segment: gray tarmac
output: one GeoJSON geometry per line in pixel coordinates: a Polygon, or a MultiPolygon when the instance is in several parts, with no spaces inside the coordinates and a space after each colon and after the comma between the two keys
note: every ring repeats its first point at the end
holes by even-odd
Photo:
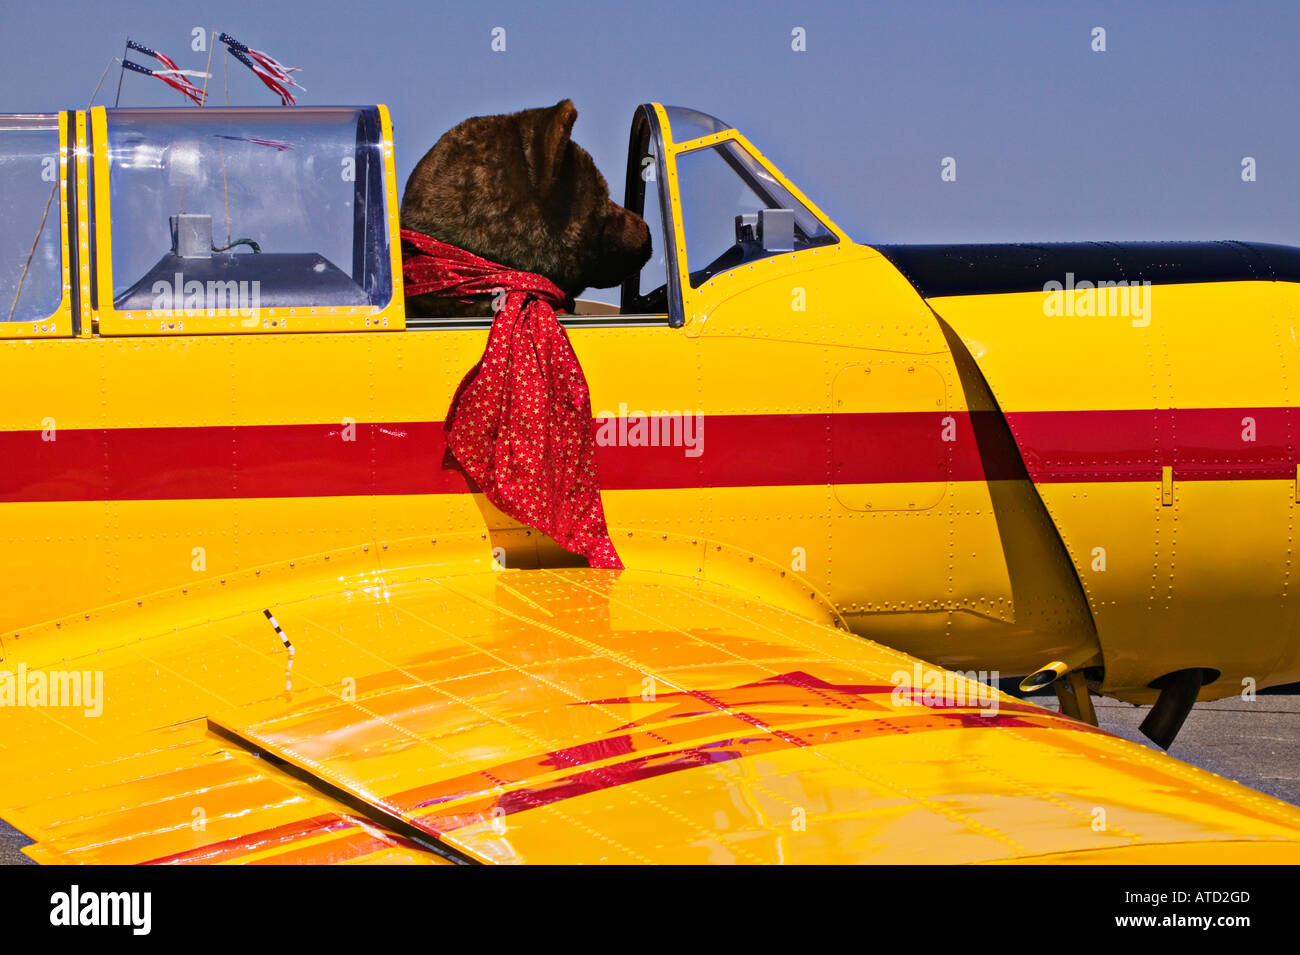
{"type": "MultiPolygon", "coordinates": [[[[1169,752],[1172,756],[1300,807],[1300,683],[1279,690],[1261,692],[1252,702],[1237,698],[1196,704],[1169,752]]],[[[1119,736],[1157,750],[1137,729],[1149,708],[1094,697],[1100,727],[1119,736]]],[[[33,841],[5,823],[0,821],[0,865],[34,864],[19,850],[33,841]]],[[[1055,709],[1054,694],[1031,696],[1031,701],[1055,709]]],[[[1010,692],[1013,684],[1008,682],[1002,688],[1010,692]]]]}

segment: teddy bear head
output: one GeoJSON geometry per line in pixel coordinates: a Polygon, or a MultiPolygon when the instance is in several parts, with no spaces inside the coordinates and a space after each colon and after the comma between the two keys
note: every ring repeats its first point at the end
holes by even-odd
{"type": "MultiPolygon", "coordinates": [[[[590,155],[569,138],[578,111],[567,98],[551,107],[467,119],[444,134],[415,167],[406,185],[400,213],[403,228],[418,231],[500,264],[546,276],[572,299],[587,287],[613,287],[644,266],[651,254],[650,233],[643,219],[612,201],[607,184],[590,155]]],[[[422,301],[420,311],[428,315],[448,312],[432,303],[422,301]]]]}

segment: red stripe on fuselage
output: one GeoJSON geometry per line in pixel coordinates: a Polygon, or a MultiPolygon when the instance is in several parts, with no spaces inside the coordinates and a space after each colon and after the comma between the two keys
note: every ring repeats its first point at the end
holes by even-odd
{"type": "MultiPolygon", "coordinates": [[[[997,412],[925,412],[709,416],[671,433],[678,443],[671,446],[644,445],[640,438],[670,433],[658,422],[642,436],[633,418],[606,432],[624,442],[597,447],[602,487],[607,490],[966,481],[1020,478],[1027,472],[1037,482],[1158,481],[1162,466],[1171,465],[1178,480],[1293,479],[1295,464],[1289,408],[1227,409],[1012,412],[1005,417],[1016,440],[1013,444],[997,412]]],[[[445,447],[441,422],[293,424],[0,432],[0,502],[253,498],[466,493],[469,487],[458,471],[442,469],[445,447]]]]}
{"type": "Polygon", "coordinates": [[[1034,482],[1081,482],[1158,481],[1164,466],[1172,466],[1175,479],[1187,481],[1268,480],[1295,478],[1297,461],[1292,434],[1292,408],[1229,408],[1215,409],[1014,412],[1005,415],[1034,482]]]}

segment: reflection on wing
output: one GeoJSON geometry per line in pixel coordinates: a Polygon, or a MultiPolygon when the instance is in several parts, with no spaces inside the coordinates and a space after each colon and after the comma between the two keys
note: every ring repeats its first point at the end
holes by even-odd
{"type": "Polygon", "coordinates": [[[899,677],[939,673],[904,655],[716,583],[664,573],[572,570],[441,572],[429,566],[351,574],[305,585],[287,582],[273,613],[296,650],[287,694],[285,649],[259,609],[206,613],[192,626],[151,633],[105,619],[100,630],[26,637],[5,662],[102,668],[106,697],[102,718],[86,719],[47,707],[3,712],[5,757],[0,763],[0,815],[37,840],[29,855],[54,862],[710,862],[1295,861],[1300,858],[1300,810],[1056,714],[950,677],[941,697],[899,677]]]}

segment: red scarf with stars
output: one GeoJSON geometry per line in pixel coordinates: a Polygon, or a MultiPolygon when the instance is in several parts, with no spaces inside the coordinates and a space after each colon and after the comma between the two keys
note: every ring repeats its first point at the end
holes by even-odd
{"type": "Polygon", "coordinates": [[[547,534],[567,550],[585,556],[592,567],[623,569],[606,527],[596,465],[595,431],[585,376],[556,313],[568,303],[562,291],[542,275],[513,270],[418,232],[402,229],[404,290],[409,295],[431,294],[460,299],[483,295],[501,295],[484,354],[459,385],[443,425],[447,447],[463,471],[497,508],[517,520],[547,534]]]}

